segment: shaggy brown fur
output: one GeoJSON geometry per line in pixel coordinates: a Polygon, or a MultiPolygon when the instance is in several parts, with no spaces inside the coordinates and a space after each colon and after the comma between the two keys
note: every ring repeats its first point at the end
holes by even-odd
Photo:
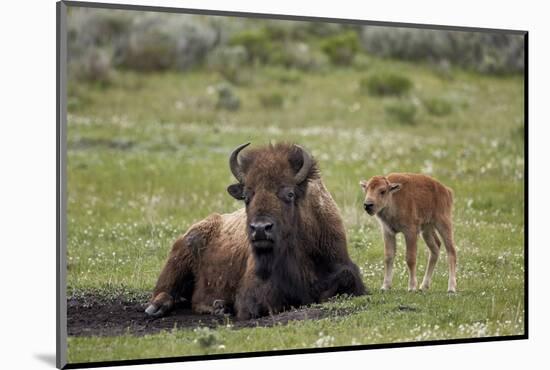
{"type": "Polygon", "coordinates": [[[290,307],[323,301],[337,294],[361,295],[365,292],[358,268],[350,259],[347,251],[345,231],[337,206],[321,181],[316,163],[298,146],[285,144],[246,150],[230,167],[240,182],[228,187],[228,192],[237,199],[244,200],[246,208],[227,215],[214,214],[192,226],[174,245],[165,266],[160,275],[147,313],[153,316],[163,316],[179,299],[190,300],[193,311],[218,314],[234,311],[240,320],[277,312],[290,307]],[[305,177],[297,182],[300,172],[305,177]]]}
{"type": "Polygon", "coordinates": [[[370,180],[359,182],[365,194],[364,208],[368,214],[376,216],[380,223],[385,245],[385,275],[382,290],[391,288],[396,243],[395,235],[400,232],[404,233],[406,244],[406,260],[409,271],[409,290],[414,291],[417,287],[416,270],[417,236],[420,232],[430,251],[426,272],[421,286],[421,290],[426,290],[430,287],[432,275],[438,258],[441,243],[437,235],[436,229],[444,241],[448,256],[449,270],[448,292],[456,292],[456,252],[453,239],[452,218],[452,212],[453,194],[452,190],[431,177],[422,174],[404,173],[394,173],[387,176],[374,176],[370,180]]]}

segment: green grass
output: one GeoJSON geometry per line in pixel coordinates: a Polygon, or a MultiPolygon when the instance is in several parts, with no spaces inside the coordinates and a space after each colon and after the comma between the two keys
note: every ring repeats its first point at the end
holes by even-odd
{"type": "MultiPolygon", "coordinates": [[[[233,182],[227,163],[227,155],[237,145],[250,140],[255,146],[280,141],[296,142],[309,149],[319,161],[325,183],[339,205],[348,233],[348,251],[362,270],[364,281],[374,294],[352,299],[341,298],[325,305],[327,309],[350,311],[349,315],[268,328],[200,330],[180,329],[142,337],[133,336],[69,338],[68,361],[79,362],[346,345],[523,334],[524,300],[524,203],[523,80],[519,77],[489,77],[454,70],[453,80],[443,79],[426,66],[371,58],[368,74],[393,73],[408,77],[413,82],[408,98],[420,102],[437,98],[449,103],[452,109],[445,115],[432,115],[420,104],[413,125],[402,125],[387,115],[385,106],[400,103],[397,97],[375,97],[361,94],[359,82],[366,74],[352,69],[336,68],[324,73],[300,73],[291,85],[279,79],[286,71],[270,68],[251,68],[251,83],[234,88],[242,102],[239,111],[215,110],[217,98],[215,87],[221,82],[219,74],[196,71],[186,74],[168,73],[143,75],[119,72],[109,87],[74,83],[69,85],[68,148],[68,292],[93,290],[112,291],[151,291],[174,239],[196,221],[213,212],[230,212],[242,206],[226,193],[226,186],[233,182]],[[378,291],[383,279],[383,242],[376,222],[362,211],[359,179],[395,171],[425,172],[436,177],[455,190],[455,237],[458,250],[458,295],[446,295],[447,275],[446,254],[442,252],[429,293],[406,293],[407,276],[402,236],[399,240],[393,291],[383,294],[378,291]],[[286,102],[280,109],[264,109],[258,95],[282,92],[286,102]]],[[[419,242],[418,271],[420,281],[425,269],[427,248],[419,242]]]]}
{"type": "Polygon", "coordinates": [[[386,113],[397,121],[403,124],[415,124],[415,118],[417,111],[415,104],[410,102],[404,101],[399,102],[395,103],[386,106],[386,113]]]}
{"type": "Polygon", "coordinates": [[[388,74],[377,72],[369,77],[361,80],[360,83],[361,91],[364,93],[368,93],[374,96],[399,96],[405,94],[412,88],[412,84],[411,80],[403,76],[395,74],[388,74]]]}

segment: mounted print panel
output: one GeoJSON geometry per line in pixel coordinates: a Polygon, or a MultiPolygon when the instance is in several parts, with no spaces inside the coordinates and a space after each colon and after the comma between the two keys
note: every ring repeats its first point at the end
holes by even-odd
{"type": "Polygon", "coordinates": [[[527,338],[526,313],[526,139],[526,32],[329,19],[101,4],[62,2],[58,4],[58,243],[58,367],[79,367],[318,352],[527,338]]]}

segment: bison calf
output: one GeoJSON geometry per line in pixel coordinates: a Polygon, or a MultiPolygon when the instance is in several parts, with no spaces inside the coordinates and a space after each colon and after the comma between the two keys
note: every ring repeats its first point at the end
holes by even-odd
{"type": "Polygon", "coordinates": [[[456,292],[456,252],[453,239],[452,218],[452,208],[453,196],[452,190],[431,177],[422,174],[402,173],[395,173],[387,176],[375,176],[367,181],[361,181],[360,184],[365,194],[364,209],[370,216],[375,215],[381,226],[385,245],[384,256],[385,273],[382,290],[390,289],[392,283],[393,267],[396,245],[396,234],[400,232],[404,233],[406,244],[406,260],[409,272],[408,291],[415,291],[417,287],[416,270],[417,236],[420,232],[429,249],[429,255],[427,267],[421,289],[426,290],[430,287],[432,275],[438,258],[441,243],[437,235],[436,230],[443,240],[447,251],[449,269],[448,292],[456,292]]]}

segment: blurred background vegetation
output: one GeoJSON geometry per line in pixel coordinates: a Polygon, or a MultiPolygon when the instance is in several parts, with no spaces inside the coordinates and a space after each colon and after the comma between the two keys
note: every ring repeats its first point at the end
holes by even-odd
{"type": "Polygon", "coordinates": [[[249,19],[229,17],[75,8],[69,8],[69,69],[72,78],[109,83],[117,70],[150,71],[190,71],[197,68],[204,68],[219,72],[232,83],[243,83],[246,79],[241,69],[259,64],[280,66],[305,71],[323,71],[330,65],[349,66],[360,69],[368,67],[368,55],[428,63],[445,73],[454,66],[489,74],[508,74],[524,71],[523,37],[496,33],[466,32],[314,22],[249,19]]]}

